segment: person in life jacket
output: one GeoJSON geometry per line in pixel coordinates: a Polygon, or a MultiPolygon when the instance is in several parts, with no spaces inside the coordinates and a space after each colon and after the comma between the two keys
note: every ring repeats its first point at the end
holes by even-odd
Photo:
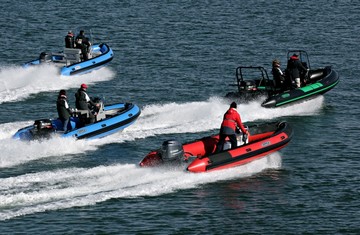
{"type": "Polygon", "coordinates": [[[78,90],[75,94],[76,102],[76,109],[81,110],[86,110],[88,111],[89,119],[89,123],[94,123],[95,121],[95,116],[92,111],[93,108],[95,107],[99,108],[99,104],[94,103],[90,98],[86,92],[88,87],[86,84],[81,84],[80,88],[78,90]]]}
{"type": "Polygon", "coordinates": [[[225,141],[226,137],[229,137],[231,144],[231,149],[233,149],[237,147],[236,129],[238,128],[240,129],[242,133],[249,135],[249,133],[242,123],[240,116],[236,109],[237,109],[237,105],[235,101],[230,104],[230,107],[224,115],[219,134],[220,136],[219,141],[216,148],[215,153],[222,151],[225,141]]]}
{"type": "Polygon", "coordinates": [[[74,48],[75,44],[74,39],[74,33],[73,35],[72,31],[69,31],[67,35],[65,37],[65,47],[68,48],[74,48]]]}
{"type": "Polygon", "coordinates": [[[91,44],[89,40],[85,35],[85,31],[84,30],[80,30],[80,34],[76,37],[75,42],[75,44],[76,48],[81,49],[82,54],[83,56],[83,60],[85,61],[89,59],[89,55],[91,44]]]}
{"type": "Polygon", "coordinates": [[[280,61],[277,59],[276,59],[272,61],[272,71],[273,77],[275,84],[275,88],[277,88],[281,90],[281,91],[286,89],[288,86],[288,84],[286,82],[285,75],[283,71],[281,70],[280,66],[280,61]]]}
{"type": "Polygon", "coordinates": [[[63,125],[63,131],[65,132],[67,131],[67,127],[70,119],[70,117],[73,111],[69,106],[67,100],[66,91],[64,90],[60,90],[59,93],[57,100],[57,110],[59,118],[62,121],[63,125]]]}
{"type": "Polygon", "coordinates": [[[290,80],[295,82],[297,88],[299,88],[301,87],[301,83],[304,82],[304,78],[302,79],[303,81],[301,81],[301,78],[300,73],[305,74],[308,70],[301,62],[297,54],[293,54],[288,61],[287,68],[287,70],[289,73],[290,80]]]}

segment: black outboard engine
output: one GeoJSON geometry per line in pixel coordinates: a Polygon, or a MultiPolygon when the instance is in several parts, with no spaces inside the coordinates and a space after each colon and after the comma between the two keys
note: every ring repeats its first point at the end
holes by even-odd
{"type": "Polygon", "coordinates": [[[51,120],[47,119],[41,119],[39,120],[35,120],[34,124],[34,128],[31,132],[33,135],[35,140],[36,139],[49,138],[51,134],[55,131],[52,125],[52,124],[51,120]]]}
{"type": "Polygon", "coordinates": [[[41,63],[44,62],[50,62],[52,60],[52,56],[51,53],[47,52],[42,52],[39,57],[41,63]]]}
{"type": "Polygon", "coordinates": [[[255,81],[251,80],[247,80],[249,81],[245,81],[245,90],[250,91],[254,89],[255,87],[256,89],[256,86],[255,81]]]}
{"type": "Polygon", "coordinates": [[[183,147],[181,143],[175,140],[167,140],[169,141],[164,141],[162,145],[161,152],[162,160],[166,162],[174,162],[176,161],[181,162],[182,159],[184,155],[184,152],[183,147]]]}

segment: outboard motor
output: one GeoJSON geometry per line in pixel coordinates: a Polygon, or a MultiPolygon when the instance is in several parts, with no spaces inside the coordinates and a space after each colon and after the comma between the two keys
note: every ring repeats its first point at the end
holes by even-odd
{"type": "Polygon", "coordinates": [[[249,81],[245,81],[245,90],[249,90],[248,91],[256,89],[256,86],[255,81],[251,80],[247,80],[249,81]]]}
{"type": "Polygon", "coordinates": [[[37,130],[50,129],[52,128],[52,124],[50,119],[41,119],[39,120],[35,120],[35,123],[34,124],[37,130]]]}
{"type": "Polygon", "coordinates": [[[183,147],[181,143],[175,140],[167,140],[169,141],[164,141],[162,145],[161,152],[162,160],[166,162],[172,162],[176,161],[180,162],[182,159],[184,155],[184,152],[183,147]]]}
{"type": "Polygon", "coordinates": [[[52,56],[51,53],[47,52],[42,52],[39,57],[40,61],[40,63],[46,62],[50,62],[52,60],[52,56]]]}
{"type": "Polygon", "coordinates": [[[51,120],[47,119],[41,119],[39,120],[35,120],[34,125],[34,129],[31,131],[35,139],[48,138],[50,137],[50,133],[51,135],[54,131],[51,120]]]}

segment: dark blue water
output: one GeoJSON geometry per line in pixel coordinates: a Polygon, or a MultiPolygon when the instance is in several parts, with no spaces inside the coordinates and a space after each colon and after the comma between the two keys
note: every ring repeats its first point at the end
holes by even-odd
{"type": "MultiPolygon", "coordinates": [[[[3,49],[0,53],[0,102],[2,110],[0,118],[0,234],[220,234],[359,234],[360,201],[359,196],[359,127],[358,60],[359,56],[360,4],[354,0],[322,1],[153,1],[149,2],[109,0],[105,3],[77,4],[66,1],[29,1],[19,4],[9,1],[2,1],[0,20],[3,49]],[[217,132],[222,116],[229,104],[222,97],[232,89],[229,85],[234,79],[236,67],[240,65],[260,65],[270,69],[272,59],[277,58],[284,64],[286,53],[290,48],[307,50],[313,68],[331,65],[340,74],[341,80],[338,86],[323,96],[296,106],[278,109],[263,109],[258,102],[238,106],[243,121],[250,123],[271,120],[286,120],[294,127],[294,138],[288,146],[278,152],[245,166],[206,174],[188,174],[182,168],[167,169],[141,169],[136,165],[149,151],[159,147],[164,140],[175,138],[183,142],[217,132]],[[128,101],[138,104],[142,110],[142,114],[136,123],[123,132],[96,141],[77,141],[54,138],[43,142],[22,143],[12,140],[11,136],[20,128],[39,118],[49,118],[56,115],[55,101],[59,90],[66,89],[71,95],[84,82],[88,84],[90,95],[104,97],[107,103],[128,101]],[[63,38],[68,30],[82,25],[91,26],[96,41],[108,43],[114,49],[115,57],[110,66],[86,75],[75,77],[60,77],[55,67],[47,66],[25,70],[19,65],[38,56],[40,52],[62,50],[63,38]]],[[[70,104],[74,104],[74,97],[70,95],[70,104]]]]}

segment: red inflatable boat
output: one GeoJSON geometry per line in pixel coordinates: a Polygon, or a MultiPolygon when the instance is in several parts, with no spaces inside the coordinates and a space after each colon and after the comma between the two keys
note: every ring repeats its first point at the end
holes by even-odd
{"type": "Polygon", "coordinates": [[[209,136],[189,143],[181,144],[177,141],[173,140],[168,140],[163,143],[162,148],[151,152],[138,164],[143,167],[156,166],[167,164],[178,164],[182,162],[189,163],[192,156],[196,158],[187,166],[187,170],[191,172],[203,172],[228,168],[242,165],[265,156],[281,149],[287,145],[291,139],[293,134],[293,130],[287,122],[273,122],[264,124],[254,125],[249,127],[250,137],[246,140],[238,137],[238,146],[234,149],[230,149],[230,142],[226,142],[222,152],[214,154],[217,143],[219,139],[218,135],[209,136]]]}

